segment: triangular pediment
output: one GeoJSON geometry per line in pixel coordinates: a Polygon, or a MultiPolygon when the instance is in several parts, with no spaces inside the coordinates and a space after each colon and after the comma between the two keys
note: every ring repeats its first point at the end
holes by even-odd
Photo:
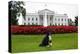
{"type": "Polygon", "coordinates": [[[55,14],[53,13],[55,12],[48,9],[45,9],[38,11],[38,13],[43,14],[46,12],[51,14],[55,14]]]}

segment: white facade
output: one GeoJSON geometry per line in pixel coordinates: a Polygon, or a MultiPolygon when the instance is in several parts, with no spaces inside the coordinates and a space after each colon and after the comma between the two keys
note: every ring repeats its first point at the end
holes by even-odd
{"type": "Polygon", "coordinates": [[[29,25],[41,25],[46,26],[55,25],[59,26],[57,25],[64,25],[68,26],[68,18],[67,14],[57,14],[53,11],[46,9],[39,11],[36,13],[27,13],[26,16],[26,20],[23,19],[22,22],[23,26],[24,24],[29,25]]]}

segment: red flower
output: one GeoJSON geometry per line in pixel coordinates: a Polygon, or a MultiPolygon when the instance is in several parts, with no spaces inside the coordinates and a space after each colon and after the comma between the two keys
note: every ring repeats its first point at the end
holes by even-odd
{"type": "Polygon", "coordinates": [[[11,26],[11,33],[16,34],[35,34],[39,33],[37,34],[42,34],[48,31],[48,30],[52,33],[67,33],[78,32],[78,30],[76,26],[50,26],[46,27],[40,26],[11,26]]]}

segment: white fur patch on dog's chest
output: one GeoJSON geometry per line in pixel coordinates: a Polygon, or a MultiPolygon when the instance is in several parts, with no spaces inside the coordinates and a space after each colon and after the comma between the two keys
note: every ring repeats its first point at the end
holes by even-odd
{"type": "Polygon", "coordinates": [[[52,40],[51,35],[49,35],[49,40],[52,40]]]}

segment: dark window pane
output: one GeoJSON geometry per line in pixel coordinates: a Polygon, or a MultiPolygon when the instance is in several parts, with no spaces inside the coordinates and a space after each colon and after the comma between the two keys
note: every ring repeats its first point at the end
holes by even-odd
{"type": "Polygon", "coordinates": [[[36,20],[37,22],[37,17],[36,20]]]}
{"type": "Polygon", "coordinates": [[[30,18],[27,19],[30,20],[30,18]]]}
{"type": "Polygon", "coordinates": [[[36,25],[38,25],[37,22],[36,25]]]}
{"type": "Polygon", "coordinates": [[[34,23],[31,24],[34,25],[34,23]]]}

